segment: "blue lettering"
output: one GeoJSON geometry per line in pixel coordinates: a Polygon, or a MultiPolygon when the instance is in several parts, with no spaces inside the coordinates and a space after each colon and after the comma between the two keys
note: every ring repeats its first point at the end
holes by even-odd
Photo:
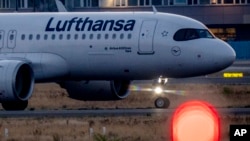
{"type": "Polygon", "coordinates": [[[57,31],[61,32],[59,31],[65,31],[65,29],[67,25],[68,21],[65,21],[62,27],[60,27],[62,21],[61,20],[57,23],[56,30],[57,31]]]}
{"type": "Polygon", "coordinates": [[[45,31],[55,31],[55,28],[51,28],[50,26],[54,18],[53,17],[51,18],[50,19],[47,24],[45,31]]]}
{"type": "Polygon", "coordinates": [[[54,20],[54,17],[51,17],[48,22],[46,26],[45,31],[50,32],[56,31],[58,32],[67,31],[69,32],[73,30],[78,31],[123,31],[133,31],[136,21],[131,19],[132,20],[121,20],[123,19],[117,20],[99,20],[93,21],[95,20],[90,19],[90,17],[86,17],[85,19],[77,17],[75,17],[69,20],[54,20]]]}

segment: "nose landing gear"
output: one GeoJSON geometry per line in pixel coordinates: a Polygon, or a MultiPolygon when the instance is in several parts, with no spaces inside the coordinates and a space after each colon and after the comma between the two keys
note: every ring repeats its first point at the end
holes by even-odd
{"type": "Polygon", "coordinates": [[[154,89],[154,93],[158,95],[159,95],[157,99],[156,99],[154,103],[156,108],[168,108],[170,104],[170,100],[165,96],[167,95],[164,95],[164,90],[163,88],[164,86],[167,82],[168,81],[167,78],[165,78],[159,77],[158,82],[157,80],[157,84],[153,84],[156,85],[154,89]]]}
{"type": "Polygon", "coordinates": [[[158,108],[168,108],[170,104],[170,102],[168,98],[164,97],[158,97],[155,101],[155,107],[158,108]]]}

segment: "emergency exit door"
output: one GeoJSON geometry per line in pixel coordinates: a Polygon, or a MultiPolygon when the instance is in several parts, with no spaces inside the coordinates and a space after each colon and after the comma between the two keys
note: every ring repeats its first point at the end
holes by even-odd
{"type": "Polygon", "coordinates": [[[138,54],[142,55],[146,54],[144,55],[150,54],[154,54],[154,49],[153,42],[155,29],[157,21],[155,20],[151,20],[147,21],[143,21],[140,32],[139,43],[139,47],[138,54]]]}
{"type": "Polygon", "coordinates": [[[7,41],[8,40],[7,44],[8,48],[12,49],[15,48],[16,44],[16,40],[17,32],[16,30],[11,30],[8,32],[8,36],[7,39],[8,37],[7,41]]]}
{"type": "Polygon", "coordinates": [[[4,31],[2,30],[0,30],[0,49],[4,47],[4,31]]]}

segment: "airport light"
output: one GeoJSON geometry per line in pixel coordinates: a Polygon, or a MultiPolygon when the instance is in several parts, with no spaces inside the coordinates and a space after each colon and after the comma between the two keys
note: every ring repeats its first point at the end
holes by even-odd
{"type": "Polygon", "coordinates": [[[172,141],[219,141],[220,128],[219,127],[219,120],[217,112],[214,109],[211,105],[205,102],[197,101],[190,101],[181,105],[174,113],[171,125],[171,131],[172,141]]]}
{"type": "Polygon", "coordinates": [[[245,75],[241,72],[225,72],[224,74],[223,72],[223,77],[226,78],[243,78],[244,76],[245,75]]]}

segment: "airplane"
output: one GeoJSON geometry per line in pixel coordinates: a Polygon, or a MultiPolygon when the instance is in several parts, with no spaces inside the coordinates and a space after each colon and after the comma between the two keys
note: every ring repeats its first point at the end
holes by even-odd
{"type": "Polygon", "coordinates": [[[84,89],[80,93],[80,97],[84,97],[88,90],[90,90],[89,100],[113,100],[124,99],[129,95],[128,90],[130,82],[134,80],[149,80],[157,78],[180,78],[197,76],[217,72],[229,66],[234,62],[236,55],[232,47],[212,34],[205,25],[198,21],[184,16],[158,12],[62,12],[57,13],[8,13],[0,14],[0,102],[5,110],[25,110],[28,105],[28,101],[31,97],[35,83],[54,82],[58,83],[62,88],[66,88],[69,93],[68,86],[73,86],[73,95],[69,95],[74,99],[74,94],[79,87],[84,89]],[[102,95],[106,88],[109,95],[102,95]]]}

